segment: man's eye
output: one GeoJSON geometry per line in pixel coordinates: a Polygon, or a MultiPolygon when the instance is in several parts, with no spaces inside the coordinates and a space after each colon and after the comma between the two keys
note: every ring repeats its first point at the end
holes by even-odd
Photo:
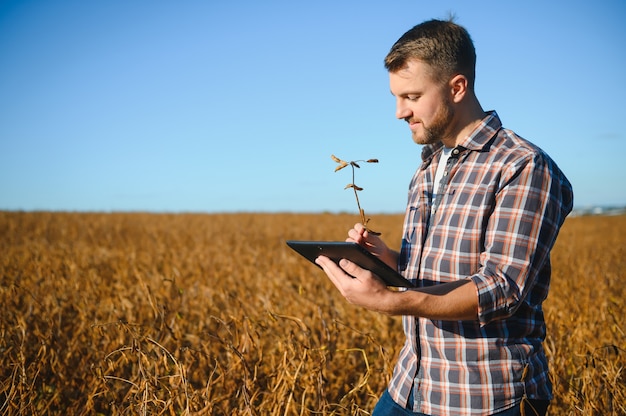
{"type": "Polygon", "coordinates": [[[408,101],[417,101],[419,98],[419,96],[417,95],[408,95],[407,98],[408,101]]]}

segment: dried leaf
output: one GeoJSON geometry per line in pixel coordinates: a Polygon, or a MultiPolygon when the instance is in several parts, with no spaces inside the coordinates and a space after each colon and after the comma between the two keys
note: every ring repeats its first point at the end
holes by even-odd
{"type": "Polygon", "coordinates": [[[364,189],[354,184],[349,184],[345,186],[344,189],[352,188],[356,190],[357,191],[361,191],[364,189]]]}
{"type": "Polygon", "coordinates": [[[351,160],[350,164],[355,167],[357,168],[361,168],[360,167],[356,162],[352,161],[351,160]]]}
{"type": "Polygon", "coordinates": [[[365,162],[370,163],[377,163],[379,162],[378,159],[369,159],[365,162]]]}
{"type": "Polygon", "coordinates": [[[335,168],[335,172],[336,172],[348,166],[349,165],[345,162],[340,162],[342,163],[335,168]]]}
{"type": "Polygon", "coordinates": [[[347,163],[342,160],[338,158],[333,154],[331,156],[332,160],[338,163],[347,163]]]}

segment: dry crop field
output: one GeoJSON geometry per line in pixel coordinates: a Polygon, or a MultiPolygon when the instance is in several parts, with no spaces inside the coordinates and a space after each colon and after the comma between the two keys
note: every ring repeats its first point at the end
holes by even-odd
{"type": "MultiPolygon", "coordinates": [[[[400,319],[370,313],[346,304],[322,273],[285,246],[286,239],[318,239],[343,240],[347,229],[359,219],[355,215],[308,214],[162,214],[34,213],[0,212],[0,414],[91,415],[161,414],[166,415],[368,415],[387,382],[403,338],[400,319]]],[[[626,277],[626,216],[568,218],[553,252],[553,284],[546,306],[548,336],[546,344],[556,391],[550,415],[626,415],[626,277]]],[[[399,242],[402,217],[398,215],[373,216],[372,226],[391,242],[399,242]]]]}

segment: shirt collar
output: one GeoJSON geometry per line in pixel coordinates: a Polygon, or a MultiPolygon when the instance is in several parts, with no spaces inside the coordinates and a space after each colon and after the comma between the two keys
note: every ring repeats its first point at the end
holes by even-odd
{"type": "MultiPolygon", "coordinates": [[[[468,137],[457,146],[459,148],[480,151],[487,147],[495,135],[502,127],[501,120],[495,111],[488,111],[477,127],[468,136],[468,137]]],[[[422,150],[422,159],[425,161],[431,158],[443,145],[441,142],[425,146],[422,150]]]]}
{"type": "Polygon", "coordinates": [[[473,131],[464,141],[458,145],[466,149],[479,151],[484,149],[495,135],[502,127],[501,120],[495,111],[488,111],[477,127],[473,131]]]}

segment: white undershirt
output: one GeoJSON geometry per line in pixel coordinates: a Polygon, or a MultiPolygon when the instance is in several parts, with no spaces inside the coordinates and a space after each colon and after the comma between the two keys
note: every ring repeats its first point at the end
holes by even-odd
{"type": "Polygon", "coordinates": [[[443,177],[444,172],[449,158],[453,148],[442,147],[442,152],[439,161],[434,180],[433,186],[433,190],[431,204],[432,209],[434,210],[434,201],[435,201],[440,187],[440,183],[443,177]]]}

